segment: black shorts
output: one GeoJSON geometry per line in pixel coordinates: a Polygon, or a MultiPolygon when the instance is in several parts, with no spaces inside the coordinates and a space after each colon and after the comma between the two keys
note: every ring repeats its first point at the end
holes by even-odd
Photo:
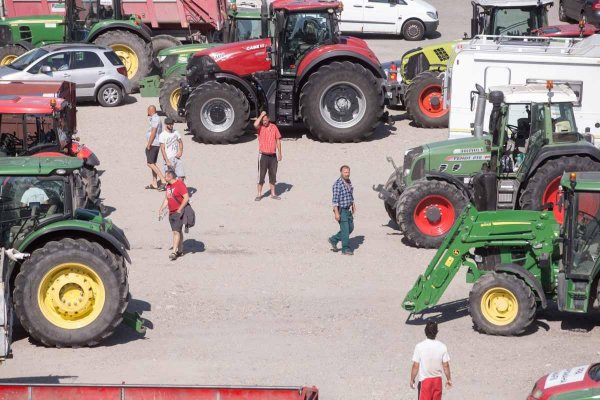
{"type": "Polygon", "coordinates": [[[276,176],[278,165],[278,161],[275,154],[272,155],[262,154],[261,153],[259,163],[259,179],[258,183],[262,185],[265,183],[265,177],[268,170],[269,176],[269,184],[276,184],[276,176]]]}
{"type": "Polygon", "coordinates": [[[183,227],[183,217],[181,213],[174,213],[169,215],[169,221],[171,226],[171,230],[175,232],[181,232],[183,227]]]}
{"type": "Polygon", "coordinates": [[[147,163],[150,164],[156,164],[158,158],[160,147],[158,146],[151,146],[149,151],[146,147],[146,155],[147,163]]]}

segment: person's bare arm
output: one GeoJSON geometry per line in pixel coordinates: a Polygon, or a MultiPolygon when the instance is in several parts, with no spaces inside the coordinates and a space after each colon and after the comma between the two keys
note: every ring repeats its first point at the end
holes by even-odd
{"type": "Polygon", "coordinates": [[[166,155],[165,144],[163,143],[160,144],[160,149],[163,159],[168,167],[169,165],[170,167],[170,162],[167,157],[166,155]]]}
{"type": "Polygon", "coordinates": [[[263,117],[268,114],[264,111],[263,110],[259,116],[258,116],[254,122],[254,128],[258,131],[259,128],[263,117]]]}
{"type": "Polygon", "coordinates": [[[446,386],[447,388],[451,388],[453,384],[452,384],[450,367],[449,364],[449,362],[443,362],[442,364],[443,368],[446,378],[446,386]]]}
{"type": "Polygon", "coordinates": [[[415,382],[419,369],[419,363],[415,362],[413,362],[411,370],[410,381],[410,387],[413,389],[415,389],[415,382]]]}
{"type": "Polygon", "coordinates": [[[178,139],[179,149],[177,155],[176,153],[176,158],[180,159],[182,156],[183,150],[183,146],[184,148],[183,142],[181,138],[178,139]]]}
{"type": "Polygon", "coordinates": [[[146,147],[149,151],[155,138],[156,137],[157,127],[153,127],[150,134],[146,147]]]}
{"type": "Polygon", "coordinates": [[[177,211],[177,213],[181,213],[182,211],[188,203],[189,201],[189,194],[187,193],[186,192],[183,196],[183,200],[179,207],[177,211]]]}
{"type": "Polygon", "coordinates": [[[165,198],[162,203],[160,207],[158,212],[160,216],[165,208],[166,208],[168,204],[168,200],[165,194],[165,198]]]}
{"type": "Polygon", "coordinates": [[[282,153],[281,140],[277,138],[276,143],[278,155],[278,161],[281,161],[282,159],[282,153]]]}

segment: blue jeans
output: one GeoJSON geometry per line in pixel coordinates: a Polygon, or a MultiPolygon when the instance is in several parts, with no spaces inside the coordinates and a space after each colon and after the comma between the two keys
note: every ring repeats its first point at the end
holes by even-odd
{"type": "Polygon", "coordinates": [[[353,216],[349,209],[340,208],[340,213],[340,221],[339,219],[340,231],[329,239],[336,244],[340,241],[342,244],[342,251],[345,252],[350,250],[349,245],[349,236],[354,230],[353,216]]]}

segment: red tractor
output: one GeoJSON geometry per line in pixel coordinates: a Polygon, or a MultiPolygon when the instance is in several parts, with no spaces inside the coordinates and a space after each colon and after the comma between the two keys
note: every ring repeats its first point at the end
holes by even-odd
{"type": "Polygon", "coordinates": [[[96,168],[99,164],[99,160],[89,148],[78,142],[76,136],[76,123],[75,84],[68,82],[46,81],[0,81],[0,157],[11,156],[35,156],[46,157],[50,156],[61,157],[67,155],[79,158],[84,161],[84,167],[79,171],[80,185],[74,192],[77,196],[74,200],[78,208],[102,209],[100,198],[101,186],[98,172],[96,168]]]}
{"type": "Polygon", "coordinates": [[[203,50],[195,54],[187,65],[187,86],[183,88],[179,104],[179,115],[185,115],[189,128],[198,140],[207,143],[228,143],[236,141],[243,134],[251,116],[263,110],[280,126],[290,126],[297,121],[303,121],[313,135],[322,141],[335,142],[358,142],[372,134],[380,121],[388,119],[383,106],[400,104],[398,84],[395,80],[388,80],[380,62],[364,40],[339,35],[338,22],[342,6],[341,1],[297,0],[275,0],[268,7],[264,1],[261,12],[264,39],[239,42],[203,50]]]}

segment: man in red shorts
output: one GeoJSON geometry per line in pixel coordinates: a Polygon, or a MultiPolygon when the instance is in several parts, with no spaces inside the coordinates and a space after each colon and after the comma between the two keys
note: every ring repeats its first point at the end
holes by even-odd
{"type": "Polygon", "coordinates": [[[425,327],[425,332],[427,339],[417,344],[415,347],[413,356],[410,383],[411,388],[415,389],[415,381],[418,374],[419,379],[418,388],[418,400],[441,400],[442,396],[442,371],[446,377],[446,387],[451,389],[452,385],[449,358],[446,345],[436,339],[438,328],[436,321],[428,321],[425,327]]]}
{"type": "Polygon", "coordinates": [[[173,235],[173,243],[172,252],[169,257],[172,261],[183,255],[183,233],[182,229],[185,221],[184,218],[185,209],[189,202],[189,197],[188,190],[184,182],[176,178],[175,172],[171,170],[167,170],[165,174],[165,179],[167,183],[166,188],[166,195],[164,200],[159,209],[159,220],[163,214],[163,210],[168,206],[170,224],[173,235]]]}
{"type": "Polygon", "coordinates": [[[254,201],[260,201],[262,198],[262,191],[265,180],[265,176],[268,170],[271,198],[279,201],[280,197],[275,192],[276,177],[278,162],[282,160],[281,143],[281,135],[276,125],[270,122],[267,112],[263,111],[254,122],[254,126],[257,131],[259,147],[259,178],[257,186],[257,195],[254,201]]]}

